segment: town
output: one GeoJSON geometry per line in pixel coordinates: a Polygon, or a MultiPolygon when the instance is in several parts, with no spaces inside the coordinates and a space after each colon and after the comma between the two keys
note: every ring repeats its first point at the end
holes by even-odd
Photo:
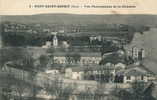
{"type": "Polygon", "coordinates": [[[156,64],[150,61],[151,53],[154,47],[147,47],[143,39],[145,35],[153,32],[157,33],[157,28],[145,26],[134,27],[130,25],[120,24],[89,25],[70,25],[48,24],[34,23],[28,24],[13,22],[5,22],[1,23],[0,52],[0,99],[3,100],[157,100],[157,71],[150,68],[156,67],[156,64]]]}

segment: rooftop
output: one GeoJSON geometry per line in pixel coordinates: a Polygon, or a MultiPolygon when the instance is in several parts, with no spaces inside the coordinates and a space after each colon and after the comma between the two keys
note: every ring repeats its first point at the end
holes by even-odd
{"type": "Polygon", "coordinates": [[[155,74],[144,66],[142,65],[129,65],[126,70],[121,70],[117,72],[118,75],[122,75],[131,76],[136,76],[147,75],[150,74],[148,75],[153,75],[155,74]]]}
{"type": "Polygon", "coordinates": [[[95,66],[87,66],[73,67],[68,67],[71,68],[73,72],[87,71],[91,71],[102,70],[113,70],[115,68],[111,67],[97,65],[95,66]]]}

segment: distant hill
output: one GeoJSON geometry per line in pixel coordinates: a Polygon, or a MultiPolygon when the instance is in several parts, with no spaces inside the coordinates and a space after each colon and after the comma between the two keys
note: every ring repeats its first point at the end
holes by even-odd
{"type": "Polygon", "coordinates": [[[117,15],[119,14],[115,15],[111,14],[112,15],[86,15],[68,14],[38,14],[36,15],[26,15],[8,16],[2,16],[1,19],[3,21],[10,21],[22,23],[45,23],[64,24],[66,25],[71,24],[87,25],[94,24],[105,24],[103,23],[110,24],[114,23],[117,24],[121,24],[138,25],[150,25],[157,26],[157,15],[117,15]]]}

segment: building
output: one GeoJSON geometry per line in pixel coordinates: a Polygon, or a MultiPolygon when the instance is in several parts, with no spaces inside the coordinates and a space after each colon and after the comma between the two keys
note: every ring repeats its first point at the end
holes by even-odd
{"type": "Polygon", "coordinates": [[[100,60],[101,62],[102,56],[101,58],[101,53],[97,52],[54,52],[53,55],[53,63],[58,64],[79,64],[83,65],[94,64],[99,64],[100,60]]]}
{"type": "Polygon", "coordinates": [[[53,69],[49,69],[45,71],[45,73],[53,76],[54,75],[59,75],[60,73],[59,69],[55,68],[53,69]]]}
{"type": "Polygon", "coordinates": [[[51,42],[50,41],[46,41],[46,44],[41,47],[44,48],[50,48],[51,46],[51,42]]]}
{"type": "Polygon", "coordinates": [[[127,69],[116,72],[115,80],[120,80],[115,82],[131,83],[137,81],[139,81],[146,82],[155,80],[155,76],[153,75],[155,75],[152,71],[148,70],[145,66],[141,65],[129,65],[127,69]]]}
{"type": "Polygon", "coordinates": [[[65,77],[70,79],[81,80],[90,80],[103,81],[107,82],[112,81],[112,76],[114,72],[114,68],[112,67],[104,66],[97,65],[93,66],[86,66],[74,67],[70,67],[66,69],[65,70],[65,77]]]}
{"type": "Polygon", "coordinates": [[[142,60],[148,56],[150,51],[150,48],[147,47],[145,43],[146,43],[146,37],[147,37],[149,36],[145,36],[148,34],[135,33],[132,41],[128,44],[124,46],[124,47],[126,51],[127,56],[132,57],[134,61],[135,62],[141,60],[142,60]]]}
{"type": "Polygon", "coordinates": [[[6,63],[2,69],[3,72],[7,73],[13,77],[20,80],[29,80],[29,78],[32,72],[27,69],[23,68],[20,67],[10,62],[6,63]]]}
{"type": "Polygon", "coordinates": [[[118,52],[112,53],[108,53],[103,55],[103,59],[100,63],[101,65],[110,66],[114,66],[114,68],[120,68],[125,69],[126,66],[125,55],[124,51],[120,50],[118,52]]]}
{"type": "Polygon", "coordinates": [[[139,53],[139,49],[137,47],[133,47],[132,50],[132,55],[133,59],[138,59],[139,54],[137,53],[139,53]]]}
{"type": "Polygon", "coordinates": [[[137,60],[141,60],[145,58],[145,50],[143,48],[139,48],[135,46],[132,48],[132,53],[131,54],[133,59],[137,60]]]}
{"type": "Polygon", "coordinates": [[[65,71],[65,77],[71,79],[79,80],[83,80],[84,78],[84,68],[82,67],[75,67],[71,68],[67,68],[65,71]]]}

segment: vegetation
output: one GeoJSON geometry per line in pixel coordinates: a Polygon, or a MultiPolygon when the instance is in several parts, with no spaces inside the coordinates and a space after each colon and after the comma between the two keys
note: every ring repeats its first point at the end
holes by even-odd
{"type": "Polygon", "coordinates": [[[31,67],[33,66],[33,59],[29,53],[23,48],[16,48],[12,47],[14,48],[4,48],[0,49],[0,65],[1,63],[0,67],[2,68],[3,67],[5,63],[10,62],[19,63],[19,65],[24,65],[23,68],[24,66],[31,67]]]}
{"type": "Polygon", "coordinates": [[[151,83],[149,87],[148,85],[148,89],[147,86],[146,87],[145,83],[141,82],[135,82],[132,84],[132,88],[130,90],[122,89],[117,89],[112,92],[113,95],[117,97],[121,100],[157,100],[152,96],[152,92],[153,86],[151,83]]]}
{"type": "Polygon", "coordinates": [[[69,86],[63,87],[63,83],[62,80],[56,78],[53,80],[49,80],[49,79],[45,82],[44,87],[45,91],[50,95],[52,96],[54,100],[68,100],[71,95],[71,93],[72,95],[74,91],[77,86],[74,87],[74,88],[71,86],[69,86]]]}

